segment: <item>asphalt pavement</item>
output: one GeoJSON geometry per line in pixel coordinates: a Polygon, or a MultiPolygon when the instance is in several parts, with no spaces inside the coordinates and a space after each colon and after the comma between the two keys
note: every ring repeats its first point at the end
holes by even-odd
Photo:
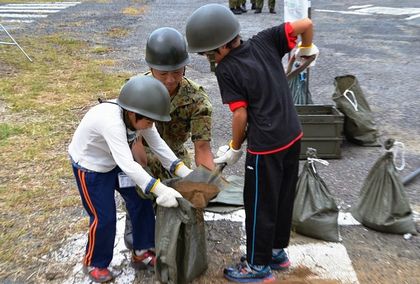
{"type": "MultiPolygon", "coordinates": [[[[315,27],[314,43],[320,48],[320,55],[310,74],[310,88],[315,104],[334,105],[331,97],[334,91],[334,77],[349,74],[356,76],[372,109],[382,141],[388,138],[393,138],[405,144],[405,168],[400,172],[401,176],[406,176],[420,167],[420,102],[419,98],[420,82],[420,2],[416,0],[374,0],[369,2],[346,0],[341,1],[321,0],[312,2],[311,14],[315,27]]],[[[14,27],[13,32],[17,35],[44,34],[62,32],[93,45],[103,45],[113,48],[107,56],[118,61],[117,65],[107,72],[126,71],[135,74],[148,69],[144,60],[145,45],[148,34],[156,28],[167,26],[173,27],[184,33],[186,20],[195,9],[210,2],[202,0],[171,0],[142,1],[110,0],[106,1],[86,1],[44,18],[37,19],[32,23],[14,27]],[[129,32],[125,38],[108,38],[105,31],[115,27],[126,28],[129,32]],[[143,13],[135,16],[124,15],[121,10],[130,6],[144,7],[143,13]]],[[[375,273],[392,274],[392,266],[389,262],[410,263],[408,271],[402,272],[410,274],[400,282],[391,277],[377,278],[378,283],[420,283],[420,241],[417,235],[407,240],[400,236],[378,233],[360,226],[342,227],[343,241],[361,283],[377,283],[366,275],[368,262],[358,262],[360,258],[365,258],[363,251],[366,247],[377,247],[382,252],[375,256],[375,250],[369,250],[373,260],[369,259],[379,267],[375,273]],[[388,262],[381,265],[381,261],[388,262]]],[[[342,146],[342,158],[330,160],[329,167],[320,166],[319,171],[343,211],[348,211],[355,203],[364,180],[373,164],[384,152],[381,147],[360,147],[345,141],[342,146]]],[[[212,147],[215,153],[219,146],[230,140],[230,113],[227,107],[222,105],[215,76],[211,73],[206,59],[193,54],[186,75],[204,86],[210,97],[214,110],[212,147]]],[[[241,34],[244,40],[261,30],[283,22],[283,1],[276,1],[277,14],[269,14],[266,2],[262,13],[257,15],[251,11],[237,16],[241,25],[241,34]]],[[[418,228],[420,223],[420,176],[405,188],[418,228]]],[[[226,169],[226,174],[242,175],[243,160],[238,165],[226,169]]],[[[227,1],[210,1],[226,5],[227,1]]]]}

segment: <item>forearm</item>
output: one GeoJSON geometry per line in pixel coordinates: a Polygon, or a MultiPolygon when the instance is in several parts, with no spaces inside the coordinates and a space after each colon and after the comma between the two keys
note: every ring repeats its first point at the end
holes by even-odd
{"type": "Polygon", "coordinates": [[[131,152],[132,150],[134,160],[139,163],[142,167],[146,167],[147,165],[147,155],[145,151],[144,146],[142,142],[142,138],[140,137],[134,142],[131,148],[131,152]]]}
{"type": "Polygon", "coordinates": [[[211,151],[210,142],[208,141],[196,141],[195,143],[194,141],[195,153],[195,162],[197,166],[202,165],[211,170],[214,169],[213,155],[211,151]]]}
{"type": "Polygon", "coordinates": [[[231,146],[235,149],[239,149],[245,139],[247,122],[247,109],[244,107],[240,107],[233,112],[232,125],[232,142],[231,146]]]}
{"type": "Polygon", "coordinates": [[[296,21],[292,23],[291,24],[293,28],[293,35],[296,36],[300,35],[301,37],[302,46],[306,47],[307,46],[311,46],[313,39],[313,25],[312,21],[308,18],[296,21]]]}

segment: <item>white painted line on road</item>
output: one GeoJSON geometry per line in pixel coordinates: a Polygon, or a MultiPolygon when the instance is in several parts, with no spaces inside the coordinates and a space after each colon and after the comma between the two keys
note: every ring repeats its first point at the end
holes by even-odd
{"type": "Polygon", "coordinates": [[[342,284],[354,284],[359,283],[355,270],[354,270],[350,259],[345,248],[342,244],[325,242],[326,243],[312,243],[300,245],[290,245],[287,250],[292,263],[290,270],[306,267],[316,275],[310,275],[305,278],[305,280],[317,279],[328,280],[337,280],[342,284]]]}
{"type": "Polygon", "coordinates": [[[410,8],[408,7],[402,8],[385,7],[377,6],[377,7],[370,5],[365,5],[368,7],[362,6],[351,6],[347,9],[352,9],[352,11],[339,11],[333,10],[315,9],[319,12],[336,13],[344,14],[367,15],[376,15],[374,14],[383,15],[390,15],[394,16],[409,15],[414,15],[405,19],[408,20],[414,19],[420,17],[420,8],[410,8]]]}
{"type": "Polygon", "coordinates": [[[4,23],[31,23],[35,21],[33,20],[21,20],[11,19],[3,20],[3,18],[1,22],[4,23]]]}
{"type": "Polygon", "coordinates": [[[231,213],[225,214],[221,214],[210,212],[204,212],[204,220],[207,221],[227,220],[229,220],[235,222],[244,222],[245,218],[245,213],[244,209],[239,209],[241,210],[237,210],[231,213]]]}
{"type": "MultiPolygon", "coordinates": [[[[245,219],[245,213],[244,209],[240,209],[228,214],[221,214],[209,212],[205,212],[204,217],[205,221],[229,220],[235,222],[243,222],[245,219]]],[[[351,225],[361,225],[351,214],[350,212],[344,212],[340,211],[338,215],[338,225],[342,226],[351,225]]]]}
{"type": "Polygon", "coordinates": [[[415,15],[405,18],[405,20],[412,20],[418,18],[420,18],[420,14],[416,15],[415,15]]]}
{"type": "Polygon", "coordinates": [[[74,6],[79,4],[82,2],[52,2],[48,3],[31,3],[27,4],[23,3],[17,4],[7,4],[4,6],[15,7],[44,7],[42,6],[51,7],[55,7],[53,6],[61,7],[65,7],[74,6]]]}
{"type": "Polygon", "coordinates": [[[412,210],[413,218],[413,219],[415,222],[420,221],[420,212],[418,212],[414,210],[412,210]]]}
{"type": "Polygon", "coordinates": [[[0,18],[45,18],[49,15],[43,15],[27,14],[29,15],[23,14],[0,14],[0,18]]]}
{"type": "Polygon", "coordinates": [[[382,7],[368,7],[370,8],[365,8],[357,10],[360,12],[363,12],[371,14],[395,15],[409,15],[416,14],[420,13],[420,8],[402,8],[382,7]]]}
{"type": "Polygon", "coordinates": [[[0,5],[0,17],[3,23],[29,23],[34,22],[31,20],[23,20],[25,19],[46,18],[50,14],[59,12],[67,8],[80,4],[82,2],[53,2],[49,3],[42,3],[20,4],[12,4],[0,5]]]}
{"type": "Polygon", "coordinates": [[[340,210],[338,217],[338,225],[342,226],[349,225],[362,225],[355,219],[354,218],[350,212],[341,212],[340,210]]]}
{"type": "Polygon", "coordinates": [[[347,9],[358,9],[372,7],[373,5],[371,4],[366,5],[351,6],[347,9]]]}
{"type": "Polygon", "coordinates": [[[367,13],[363,13],[355,11],[340,11],[332,10],[318,9],[314,9],[318,12],[334,13],[345,14],[362,15],[371,15],[367,13]]]}
{"type": "Polygon", "coordinates": [[[20,9],[24,10],[24,9],[41,10],[39,9],[46,10],[63,9],[68,8],[66,7],[61,7],[63,6],[57,7],[39,6],[40,7],[36,6],[27,7],[23,6],[11,6],[13,7],[1,5],[0,6],[1,9],[11,10],[16,9],[20,9]]]}
{"type": "Polygon", "coordinates": [[[0,13],[56,13],[60,11],[62,10],[29,10],[19,9],[9,10],[3,9],[0,5],[0,13]]]}

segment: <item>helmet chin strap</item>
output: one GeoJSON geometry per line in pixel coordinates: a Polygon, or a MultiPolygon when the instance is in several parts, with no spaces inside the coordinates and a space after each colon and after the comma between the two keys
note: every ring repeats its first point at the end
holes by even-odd
{"type": "Polygon", "coordinates": [[[215,52],[213,51],[214,52],[209,52],[206,54],[208,59],[210,63],[210,66],[211,72],[215,72],[216,64],[215,56],[215,52]]]}

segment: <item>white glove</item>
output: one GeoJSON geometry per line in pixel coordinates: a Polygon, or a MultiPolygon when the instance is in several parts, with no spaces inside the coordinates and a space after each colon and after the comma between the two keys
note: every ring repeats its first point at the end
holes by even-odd
{"type": "Polygon", "coordinates": [[[179,177],[183,178],[190,174],[192,171],[191,169],[186,166],[185,165],[182,161],[181,164],[177,167],[175,171],[175,175],[177,175],[179,177]]]}
{"type": "Polygon", "coordinates": [[[152,191],[157,197],[156,202],[159,205],[165,207],[177,207],[178,205],[176,198],[182,198],[182,195],[174,189],[163,184],[159,181],[158,182],[158,183],[154,188],[152,191]]]}
{"type": "Polygon", "coordinates": [[[315,66],[315,63],[317,58],[319,54],[319,50],[316,45],[312,43],[311,46],[306,47],[302,47],[300,42],[295,52],[295,54],[296,60],[301,61],[305,60],[305,57],[309,57],[310,56],[315,55],[315,58],[314,61],[308,66],[311,67],[315,66]]]}
{"type": "Polygon", "coordinates": [[[232,165],[236,163],[241,157],[243,153],[241,149],[236,150],[231,147],[228,145],[224,145],[220,147],[219,148],[216,154],[217,158],[212,161],[217,164],[225,163],[228,165],[232,165]]]}

